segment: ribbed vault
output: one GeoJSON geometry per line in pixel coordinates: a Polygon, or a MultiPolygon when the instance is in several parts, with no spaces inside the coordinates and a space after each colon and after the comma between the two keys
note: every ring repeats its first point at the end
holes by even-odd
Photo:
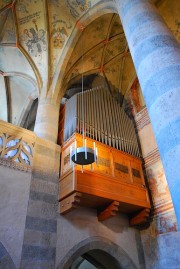
{"type": "MultiPolygon", "coordinates": [[[[84,70],[85,76],[90,79],[97,77],[103,77],[107,83],[110,91],[115,95],[125,96],[132,84],[136,76],[132,61],[119,17],[118,17],[116,9],[115,1],[110,0],[106,1],[100,0],[93,1],[89,0],[82,1],[78,0],[44,0],[40,1],[34,0],[0,0],[0,86],[2,90],[2,97],[1,111],[6,111],[1,118],[5,120],[9,120],[15,124],[21,124],[24,118],[31,106],[32,100],[28,105],[28,99],[33,100],[40,96],[41,99],[48,98],[54,102],[59,103],[66,90],[77,86],[81,77],[82,67],[82,63],[81,58],[83,53],[84,63],[84,70]],[[10,115],[9,100],[17,103],[12,106],[20,106],[20,112],[16,115],[10,115]],[[26,99],[23,104],[11,97],[10,93],[16,91],[16,95],[23,93],[26,99]]],[[[179,20],[176,0],[153,0],[164,17],[175,36],[179,41],[179,20]]]]}

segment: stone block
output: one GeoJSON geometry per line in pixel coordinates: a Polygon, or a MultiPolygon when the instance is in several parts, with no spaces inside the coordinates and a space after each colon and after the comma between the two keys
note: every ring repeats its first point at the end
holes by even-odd
{"type": "Polygon", "coordinates": [[[58,193],[58,184],[50,182],[47,182],[43,180],[37,179],[32,179],[31,186],[31,190],[34,191],[40,192],[43,193],[52,194],[57,195],[58,193]]]}
{"type": "Polygon", "coordinates": [[[32,230],[25,230],[24,239],[24,244],[38,246],[56,247],[56,234],[54,233],[48,232],[44,232],[32,230]]]}
{"type": "Polygon", "coordinates": [[[50,204],[56,204],[57,200],[57,196],[55,195],[48,194],[40,192],[34,191],[30,191],[30,199],[34,201],[43,201],[50,204]]]}
{"type": "Polygon", "coordinates": [[[53,260],[52,262],[50,261],[51,262],[47,261],[24,261],[26,260],[22,261],[20,269],[54,269],[55,267],[53,260]]]}
{"type": "Polygon", "coordinates": [[[36,217],[36,218],[28,216],[27,215],[26,221],[25,228],[30,230],[34,230],[44,232],[49,232],[56,233],[57,229],[57,222],[54,218],[54,220],[50,219],[51,220],[47,220],[40,218],[36,217]]]}
{"type": "Polygon", "coordinates": [[[55,219],[57,215],[57,204],[51,204],[41,201],[37,201],[29,200],[29,204],[27,212],[27,215],[33,217],[39,217],[47,220],[48,219],[55,219]]]}
{"type": "Polygon", "coordinates": [[[31,246],[33,245],[23,245],[22,256],[22,260],[39,261],[53,261],[55,258],[56,249],[51,247],[31,246]]]}

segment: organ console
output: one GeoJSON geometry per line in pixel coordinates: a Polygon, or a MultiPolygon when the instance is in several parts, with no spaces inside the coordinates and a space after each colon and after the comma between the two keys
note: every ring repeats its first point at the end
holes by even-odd
{"type": "Polygon", "coordinates": [[[61,167],[59,197],[59,210],[62,215],[79,206],[85,206],[97,209],[99,221],[102,221],[121,212],[129,214],[130,220],[130,225],[137,226],[147,222],[149,218],[150,207],[150,203],[147,189],[145,185],[137,138],[134,126],[132,119],[128,117],[123,109],[105,89],[101,88],[96,88],[84,92],[84,129],[87,147],[92,148],[95,141],[98,149],[98,157],[97,162],[90,165],[85,165],[82,170],[81,165],[71,164],[70,155],[70,147],[72,151],[76,147],[82,147],[82,135],[83,131],[82,112],[82,93],[76,94],[67,101],[61,113],[60,117],[61,121],[60,126],[59,139],[62,143],[61,167]]]}

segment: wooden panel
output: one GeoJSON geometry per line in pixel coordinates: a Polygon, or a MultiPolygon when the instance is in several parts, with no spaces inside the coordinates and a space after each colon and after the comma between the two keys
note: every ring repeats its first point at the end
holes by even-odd
{"type": "Polygon", "coordinates": [[[131,169],[133,184],[141,186],[145,184],[144,181],[143,173],[142,168],[142,167],[141,163],[136,161],[137,160],[133,160],[132,162],[131,160],[131,169]]]}
{"type": "Polygon", "coordinates": [[[103,174],[112,175],[112,169],[111,158],[111,154],[110,150],[109,150],[102,146],[103,144],[102,145],[98,144],[97,143],[98,151],[98,161],[97,166],[95,163],[94,168],[94,172],[102,173],[103,174]]]}
{"type": "Polygon", "coordinates": [[[72,169],[72,166],[70,164],[70,147],[66,147],[68,148],[64,148],[62,149],[61,158],[61,175],[62,175],[66,173],[71,169],[72,169]]]}
{"type": "Polygon", "coordinates": [[[130,166],[130,162],[129,158],[124,156],[124,155],[119,153],[119,151],[113,151],[113,155],[114,169],[114,176],[119,179],[123,182],[130,183],[132,183],[131,170],[130,166]]]}
{"type": "Polygon", "coordinates": [[[73,171],[71,172],[65,176],[60,180],[59,191],[59,195],[60,195],[59,199],[61,199],[72,193],[74,190],[74,173],[73,171]]]}
{"type": "Polygon", "coordinates": [[[81,196],[81,194],[79,193],[75,193],[69,196],[59,203],[59,212],[62,214],[64,214],[68,212],[77,207],[80,202],[81,196]]]}
{"type": "MultiPolygon", "coordinates": [[[[110,175],[117,178],[123,182],[124,182],[141,186],[144,185],[144,180],[141,165],[141,160],[128,154],[108,146],[96,141],[96,146],[98,149],[98,164],[94,163],[91,165],[84,166],[84,171],[93,171],[96,173],[100,173],[106,175],[110,175]]],[[[62,175],[68,171],[71,168],[69,159],[70,155],[70,145],[74,150],[75,140],[77,141],[77,147],[82,147],[82,136],[75,133],[64,145],[62,148],[61,174],[62,175]]],[[[86,138],[87,142],[87,147],[93,148],[93,143],[95,141],[89,138],[86,138]]]]}
{"type": "Polygon", "coordinates": [[[143,188],[140,188],[135,186],[120,182],[119,180],[115,180],[110,177],[100,175],[87,172],[82,174],[79,170],[75,169],[77,183],[76,190],[76,191],[85,193],[113,200],[125,202],[125,203],[137,205],[149,208],[150,206],[149,201],[147,201],[147,190],[143,188]]]}
{"type": "Polygon", "coordinates": [[[149,218],[150,210],[149,208],[146,208],[144,209],[134,216],[134,217],[130,219],[130,225],[133,226],[140,225],[147,222],[148,218],[149,218]]]}
{"type": "MultiPolygon", "coordinates": [[[[73,197],[74,192],[82,193],[79,203],[82,206],[97,208],[103,208],[109,205],[114,201],[120,202],[120,206],[119,211],[125,213],[133,213],[138,212],[146,208],[150,208],[150,204],[147,190],[144,186],[144,181],[141,160],[128,154],[98,142],[96,142],[96,147],[98,148],[99,164],[84,166],[84,172],[81,171],[81,166],[77,165],[74,166],[70,165],[70,146],[74,149],[76,139],[77,143],[77,147],[82,147],[82,136],[79,134],[75,134],[62,146],[61,176],[60,185],[60,200],[63,201],[69,197],[73,197]]],[[[93,148],[93,144],[94,140],[87,138],[87,146],[93,148]]],[[[71,206],[66,205],[67,209],[63,210],[64,213],[74,206],[71,206]]]]}

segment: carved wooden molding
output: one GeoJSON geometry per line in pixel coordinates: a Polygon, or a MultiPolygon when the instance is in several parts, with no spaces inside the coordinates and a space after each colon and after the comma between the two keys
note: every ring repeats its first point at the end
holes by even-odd
{"type": "Polygon", "coordinates": [[[99,221],[103,221],[113,216],[117,215],[117,214],[119,210],[120,202],[116,201],[114,201],[108,206],[107,207],[107,208],[102,211],[98,213],[98,219],[99,221]]]}
{"type": "Polygon", "coordinates": [[[145,208],[136,215],[130,219],[130,225],[133,226],[139,225],[143,224],[147,222],[150,214],[150,210],[149,208],[145,208]]]}
{"type": "Polygon", "coordinates": [[[61,201],[60,200],[59,206],[59,210],[60,214],[64,214],[72,210],[78,206],[80,202],[81,197],[81,193],[80,193],[77,192],[73,194],[69,196],[61,201]]]}

